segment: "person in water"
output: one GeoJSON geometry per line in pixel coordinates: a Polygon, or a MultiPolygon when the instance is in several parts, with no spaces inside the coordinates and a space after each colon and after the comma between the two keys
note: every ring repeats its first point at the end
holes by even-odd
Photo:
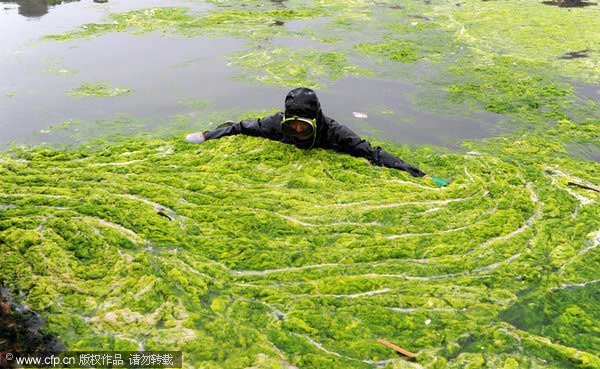
{"type": "Polygon", "coordinates": [[[288,93],[285,99],[285,113],[279,112],[264,118],[247,119],[237,123],[229,122],[212,131],[199,132],[188,134],[185,141],[196,144],[200,144],[207,140],[220,138],[226,136],[240,134],[262,137],[293,145],[302,149],[319,148],[330,149],[349,154],[356,157],[363,157],[376,165],[402,170],[407,172],[415,177],[431,178],[436,184],[443,186],[448,185],[445,181],[430,177],[414,166],[389,153],[380,147],[373,147],[368,141],[361,138],[349,128],[324,115],[318,98],[315,92],[308,88],[296,88],[288,93]]]}

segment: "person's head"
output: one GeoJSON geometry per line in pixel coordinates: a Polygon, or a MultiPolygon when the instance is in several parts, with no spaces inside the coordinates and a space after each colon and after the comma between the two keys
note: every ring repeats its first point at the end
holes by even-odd
{"type": "Polygon", "coordinates": [[[296,88],[288,93],[285,100],[285,107],[284,118],[282,122],[282,131],[285,136],[295,142],[298,146],[305,147],[312,147],[316,141],[318,124],[320,123],[322,114],[320,103],[314,91],[308,88],[296,88]]]}

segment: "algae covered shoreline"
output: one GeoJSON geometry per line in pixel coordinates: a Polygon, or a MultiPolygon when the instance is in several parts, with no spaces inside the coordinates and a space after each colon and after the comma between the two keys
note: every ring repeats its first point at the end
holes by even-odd
{"type": "MultiPolygon", "coordinates": [[[[419,352],[419,364],[425,367],[459,367],[476,361],[497,368],[516,361],[519,365],[557,367],[596,367],[594,326],[596,301],[598,195],[566,185],[567,179],[585,183],[586,179],[555,169],[565,163],[550,163],[548,167],[516,163],[485,153],[462,155],[433,153],[427,149],[396,152],[430,170],[454,175],[454,183],[447,189],[432,188],[403,174],[320,150],[308,154],[284,145],[253,138],[239,137],[206,143],[200,150],[175,140],[134,141],[93,152],[84,149],[69,151],[33,150],[2,160],[2,240],[4,279],[14,290],[26,292],[26,304],[45,315],[48,331],[59,337],[69,349],[111,349],[118,350],[182,348],[190,366],[239,367],[276,364],[280,358],[300,366],[372,367],[371,361],[391,360],[387,366],[405,365],[372,339],[382,335],[419,352]]],[[[579,174],[598,169],[592,163],[579,174]]]]}
{"type": "MultiPolygon", "coordinates": [[[[247,38],[247,48],[228,57],[245,83],[290,87],[300,84],[327,89],[334,81],[354,74],[367,77],[416,80],[415,65],[436,70],[419,80],[417,103],[422,109],[494,113],[514,129],[493,138],[463,141],[461,152],[425,145],[399,145],[373,136],[371,140],[429,173],[453,180],[448,188],[439,188],[401,172],[373,166],[364,160],[321,149],[304,151],[276,142],[245,136],[229,137],[195,146],[181,141],[184,130],[212,128],[222,115],[205,102],[191,102],[204,118],[182,120],[157,132],[121,137],[115,141],[92,140],[73,147],[15,147],[0,154],[0,254],[3,258],[0,283],[46,320],[44,333],[57,338],[69,350],[183,350],[186,368],[600,368],[599,330],[600,216],[599,197],[600,165],[570,152],[571,146],[599,147],[600,109],[596,100],[579,94],[572,81],[598,83],[598,6],[566,9],[528,1],[409,4],[393,1],[289,1],[286,9],[263,7],[257,2],[216,1],[211,11],[197,14],[181,8],[160,8],[110,15],[109,21],[45,37],[45,42],[77,42],[115,32],[140,34],[159,31],[165,36],[192,37],[200,33],[247,38]],[[331,45],[326,49],[289,48],[264,42],[281,34],[331,45]],[[408,361],[376,342],[381,337],[418,354],[416,360],[408,361]],[[297,30],[278,23],[320,20],[314,27],[297,30]],[[372,30],[370,39],[352,42],[356,29],[372,30]],[[561,59],[568,51],[591,50],[584,58],[561,59]],[[294,58],[306,61],[302,66],[289,65],[294,58]]],[[[101,89],[108,99],[123,99],[130,87],[112,82],[81,89],[86,93],[101,89]]],[[[66,134],[87,124],[62,124],[66,134]]]]}

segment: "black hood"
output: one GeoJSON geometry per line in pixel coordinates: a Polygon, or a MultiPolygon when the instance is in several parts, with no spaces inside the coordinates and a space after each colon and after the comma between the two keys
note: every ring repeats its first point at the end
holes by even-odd
{"type": "MultiPolygon", "coordinates": [[[[285,111],[284,113],[286,117],[295,116],[311,119],[316,119],[317,129],[317,140],[319,140],[320,132],[322,130],[324,123],[324,118],[319,100],[314,90],[307,88],[301,87],[292,90],[288,93],[285,99],[285,111]]],[[[307,143],[296,143],[296,146],[301,147],[307,146],[307,143]]]]}
{"type": "Polygon", "coordinates": [[[296,88],[288,93],[285,100],[285,116],[292,116],[296,115],[303,118],[317,119],[317,124],[322,123],[323,116],[319,100],[315,92],[311,89],[301,87],[303,88],[296,88]]]}

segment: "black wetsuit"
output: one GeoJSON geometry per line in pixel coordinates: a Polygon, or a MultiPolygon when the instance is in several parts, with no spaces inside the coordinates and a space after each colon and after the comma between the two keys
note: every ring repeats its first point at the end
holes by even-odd
{"type": "Polygon", "coordinates": [[[233,123],[204,133],[206,139],[216,139],[224,136],[240,134],[262,137],[294,145],[303,149],[314,147],[330,149],[349,154],[353,156],[366,158],[372,163],[377,165],[406,171],[415,177],[423,177],[425,173],[384,150],[380,147],[373,147],[368,141],[361,138],[349,128],[322,114],[319,102],[314,91],[304,88],[297,88],[288,94],[285,101],[286,115],[290,116],[295,115],[306,118],[317,119],[317,133],[314,145],[312,140],[298,142],[284,135],[280,125],[285,115],[281,112],[264,118],[247,119],[237,123],[233,123]]]}

